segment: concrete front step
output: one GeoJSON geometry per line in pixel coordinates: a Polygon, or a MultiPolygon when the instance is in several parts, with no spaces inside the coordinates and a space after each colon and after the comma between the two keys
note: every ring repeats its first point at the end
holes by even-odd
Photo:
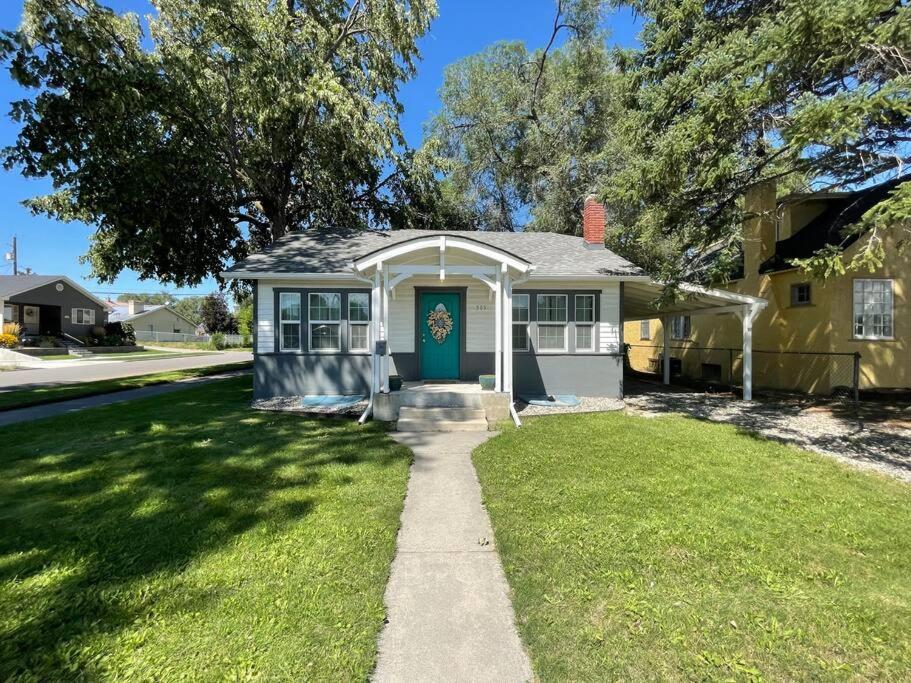
{"type": "Polygon", "coordinates": [[[401,407],[396,429],[400,432],[445,432],[468,431],[487,431],[488,425],[484,409],[460,408],[427,408],[401,407]]]}

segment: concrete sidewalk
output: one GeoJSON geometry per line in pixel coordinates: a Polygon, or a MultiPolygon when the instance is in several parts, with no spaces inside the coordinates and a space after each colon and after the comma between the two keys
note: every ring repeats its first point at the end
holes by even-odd
{"type": "Polygon", "coordinates": [[[243,369],[212,375],[181,380],[174,382],[97,395],[6,411],[0,411],[0,427],[15,424],[68,414],[89,408],[109,405],[137,399],[152,397],[170,393],[214,381],[251,373],[251,370],[243,369]]]}
{"type": "Polygon", "coordinates": [[[460,433],[395,433],[390,435],[415,453],[397,544],[397,551],[385,597],[388,619],[379,641],[379,656],[373,681],[524,681],[532,679],[531,667],[516,630],[508,586],[495,548],[489,518],[481,502],[481,490],[470,457],[471,451],[492,435],[488,432],[464,432],[460,433]]]}

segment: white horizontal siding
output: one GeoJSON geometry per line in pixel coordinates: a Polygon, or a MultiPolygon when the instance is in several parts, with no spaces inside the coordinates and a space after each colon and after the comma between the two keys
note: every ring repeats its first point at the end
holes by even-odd
{"type": "Polygon", "coordinates": [[[601,306],[599,327],[599,350],[603,353],[619,353],[621,340],[620,299],[620,283],[612,282],[602,286],[601,293],[601,306]]]}
{"type": "Polygon", "coordinates": [[[466,306],[466,352],[495,352],[495,330],[494,326],[496,301],[487,285],[475,280],[468,286],[466,306]]]}
{"type": "Polygon", "coordinates": [[[274,351],[275,319],[273,287],[263,281],[257,281],[257,309],[256,313],[257,353],[270,353],[274,351]]]}
{"type": "Polygon", "coordinates": [[[414,343],[414,334],[415,298],[414,287],[402,284],[395,289],[395,298],[389,297],[389,344],[391,353],[411,353],[415,352],[414,343]]]}

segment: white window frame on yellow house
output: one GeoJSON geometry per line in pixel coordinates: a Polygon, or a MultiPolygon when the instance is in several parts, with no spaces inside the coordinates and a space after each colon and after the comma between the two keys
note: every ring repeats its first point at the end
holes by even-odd
{"type": "MultiPolygon", "coordinates": [[[[851,321],[853,338],[857,340],[864,340],[873,341],[894,339],[894,280],[890,278],[855,278],[852,283],[852,316],[851,321]],[[866,302],[865,297],[867,292],[863,286],[868,283],[889,283],[880,291],[885,292],[884,301],[880,302],[874,301],[866,302]],[[878,315],[882,318],[880,326],[882,334],[867,334],[867,315],[873,316],[878,315]],[[864,308],[868,304],[873,305],[882,304],[882,310],[878,313],[867,314],[864,308]],[[857,288],[861,283],[861,302],[857,300],[858,293],[857,288]],[[861,322],[858,327],[858,306],[861,306],[861,322]],[[886,318],[888,318],[888,334],[886,334],[886,318]],[[861,334],[857,333],[860,326],[861,334]]],[[[870,326],[875,328],[875,324],[871,322],[870,326]]]]}

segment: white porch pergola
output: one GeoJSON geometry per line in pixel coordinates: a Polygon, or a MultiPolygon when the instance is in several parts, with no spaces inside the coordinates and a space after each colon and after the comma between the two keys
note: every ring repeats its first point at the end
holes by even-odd
{"type": "Polygon", "coordinates": [[[512,403],[512,334],[512,288],[526,281],[533,269],[533,265],[518,256],[462,235],[455,233],[451,235],[432,235],[399,243],[363,256],[351,264],[357,279],[371,283],[372,289],[371,332],[374,341],[384,342],[382,355],[378,355],[376,343],[373,348],[373,362],[372,393],[389,392],[390,349],[388,343],[389,301],[395,294],[395,288],[413,276],[431,276],[443,282],[454,276],[467,276],[486,284],[495,303],[494,321],[495,351],[495,391],[507,393],[512,403]],[[446,256],[451,251],[467,253],[490,261],[490,265],[447,265],[446,256]],[[436,263],[419,265],[397,262],[418,252],[433,250],[436,263]]]}
{"type": "Polygon", "coordinates": [[[653,282],[627,282],[624,286],[624,321],[638,321],[658,318],[662,320],[663,340],[662,376],[664,385],[670,384],[671,371],[670,364],[670,318],[681,315],[696,316],[728,314],[737,316],[742,324],[743,374],[743,400],[752,401],[752,333],[754,320],[768,304],[765,299],[718,289],[711,289],[684,283],[679,286],[685,296],[682,300],[657,308],[654,303],[663,290],[663,284],[653,282]]]}

